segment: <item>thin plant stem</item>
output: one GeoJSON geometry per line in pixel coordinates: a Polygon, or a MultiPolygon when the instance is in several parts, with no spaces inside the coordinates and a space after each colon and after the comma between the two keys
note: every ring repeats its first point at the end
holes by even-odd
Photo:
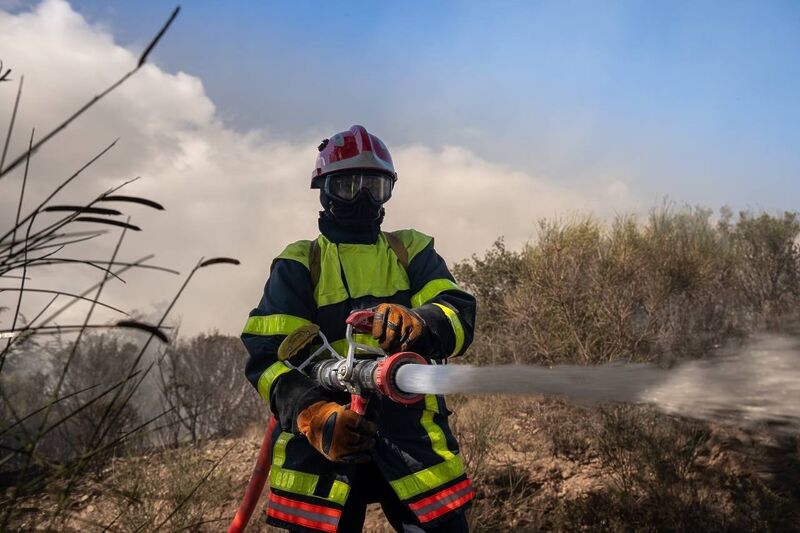
{"type": "Polygon", "coordinates": [[[22,91],[24,76],[20,76],[20,79],[16,96],[7,133],[4,144],[2,155],[0,155],[0,170],[2,170],[5,163],[6,158],[11,137],[12,137],[15,121],[18,109],[22,91]]]}

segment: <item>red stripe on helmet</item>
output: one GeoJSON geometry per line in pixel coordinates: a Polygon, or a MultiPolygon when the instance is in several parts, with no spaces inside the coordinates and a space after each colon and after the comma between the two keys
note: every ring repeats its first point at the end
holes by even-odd
{"type": "Polygon", "coordinates": [[[373,169],[388,173],[396,178],[396,174],[390,153],[385,144],[376,136],[369,133],[363,126],[355,125],[348,130],[338,133],[327,139],[320,145],[312,177],[311,188],[320,188],[319,177],[336,171],[359,169],[373,169]]]}
{"type": "Polygon", "coordinates": [[[327,533],[335,533],[338,526],[316,521],[302,517],[288,514],[269,507],[267,514],[272,517],[286,522],[326,532],[327,533]]]}
{"type": "Polygon", "coordinates": [[[270,500],[283,505],[305,511],[327,516],[338,519],[341,515],[342,511],[334,508],[316,505],[286,498],[271,492],[270,495],[270,500]]]}

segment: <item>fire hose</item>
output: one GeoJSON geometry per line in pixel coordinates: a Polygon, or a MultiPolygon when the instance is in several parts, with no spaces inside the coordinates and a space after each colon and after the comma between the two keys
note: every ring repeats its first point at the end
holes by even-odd
{"type": "MultiPolygon", "coordinates": [[[[377,347],[361,344],[355,341],[354,332],[370,332],[374,313],[370,310],[352,312],[346,321],[346,338],[348,346],[346,357],[342,357],[334,350],[318,327],[312,324],[296,330],[283,341],[278,351],[278,359],[291,367],[303,372],[318,384],[331,391],[346,391],[351,393],[350,409],[364,416],[371,395],[377,393],[401,404],[408,405],[422,400],[425,395],[405,393],[397,387],[396,377],[398,369],[407,364],[426,365],[427,361],[419,354],[412,352],[400,352],[389,356],[377,347]],[[294,367],[287,361],[317,337],[322,341],[322,346],[314,351],[301,365],[294,367]],[[356,359],[356,353],[371,355],[377,359],[356,359]]],[[[272,455],[272,436],[277,425],[277,421],[273,415],[269,420],[254,469],[247,486],[241,503],[227,533],[240,533],[244,530],[256,506],[270,471],[272,455]]]]}

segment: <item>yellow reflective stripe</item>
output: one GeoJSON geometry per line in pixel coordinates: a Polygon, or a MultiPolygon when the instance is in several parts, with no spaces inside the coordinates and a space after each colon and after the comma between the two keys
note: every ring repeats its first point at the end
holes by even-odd
{"type": "Polygon", "coordinates": [[[270,486],[278,489],[297,494],[308,496],[313,496],[318,480],[318,476],[301,472],[285,469],[281,467],[273,466],[270,471],[270,486]]]}
{"type": "Polygon", "coordinates": [[[386,239],[385,235],[381,234],[376,244],[332,243],[324,236],[320,236],[318,240],[320,255],[320,278],[314,289],[314,299],[318,308],[339,303],[351,298],[360,298],[364,296],[389,297],[400,291],[411,289],[407,273],[398,262],[386,239]],[[347,281],[346,289],[342,279],[342,271],[347,281]]]}
{"type": "Polygon", "coordinates": [[[429,300],[435,297],[441,293],[448,290],[455,290],[464,291],[454,282],[445,278],[430,280],[419,292],[412,296],[411,302],[413,307],[419,307],[429,300]]]}
{"type": "MultiPolygon", "coordinates": [[[[289,441],[295,436],[291,433],[282,432],[276,441],[273,450],[272,464],[270,471],[270,486],[284,491],[306,496],[319,497],[314,494],[320,476],[283,468],[286,457],[286,447],[289,441]]],[[[350,490],[350,486],[340,480],[335,480],[327,498],[320,498],[344,505],[350,490]]]]}
{"type": "Polygon", "coordinates": [[[253,316],[249,317],[244,328],[243,333],[267,336],[268,335],[288,335],[300,327],[311,323],[308,319],[286,314],[272,314],[264,316],[253,316]]]}
{"type": "Polygon", "coordinates": [[[258,392],[266,402],[269,402],[271,386],[277,377],[292,370],[284,363],[279,361],[269,366],[260,376],[257,385],[258,392]]]}
{"type": "MultiPolygon", "coordinates": [[[[379,342],[369,334],[358,333],[354,335],[354,340],[358,343],[376,347],[379,347],[379,342]]],[[[347,350],[347,339],[340,339],[331,343],[330,343],[336,352],[343,356],[346,356],[347,350]]]]}
{"type": "Polygon", "coordinates": [[[274,260],[283,259],[287,259],[296,261],[304,265],[308,270],[309,266],[309,257],[311,242],[310,240],[301,240],[288,245],[274,260]]]}
{"type": "Polygon", "coordinates": [[[389,246],[385,236],[381,234],[376,244],[358,244],[344,243],[338,244],[338,261],[342,268],[333,267],[335,263],[331,262],[332,269],[335,274],[340,275],[342,271],[347,282],[347,289],[351,298],[356,299],[365,296],[371,296],[379,298],[392,296],[398,292],[410,289],[410,285],[408,275],[398,261],[394,253],[389,246]]]}
{"type": "Polygon", "coordinates": [[[435,413],[439,413],[437,397],[431,393],[425,396],[425,406],[421,418],[421,423],[427,432],[431,442],[431,446],[434,452],[447,461],[454,456],[453,452],[449,450],[444,432],[433,419],[435,413]]]}
{"type": "Polygon", "coordinates": [[[320,236],[317,242],[319,246],[320,277],[314,289],[314,299],[318,308],[342,302],[348,299],[348,293],[343,283],[341,275],[341,267],[339,259],[339,252],[335,244],[331,243],[326,237],[320,236]]]}
{"type": "Polygon", "coordinates": [[[415,496],[434,489],[463,475],[465,473],[462,459],[460,455],[454,455],[452,458],[436,465],[396,480],[390,482],[393,489],[401,500],[406,500],[415,496]]]}
{"type": "Polygon", "coordinates": [[[311,474],[300,472],[282,468],[286,458],[286,447],[288,443],[294,436],[291,432],[282,432],[279,436],[274,445],[272,463],[270,471],[270,486],[294,493],[308,496],[313,495],[318,480],[318,476],[311,474]]]}
{"type": "Polygon", "coordinates": [[[348,495],[350,490],[350,486],[342,481],[336,480],[333,483],[331,490],[327,499],[343,505],[345,504],[348,495]]]}
{"type": "Polygon", "coordinates": [[[464,330],[459,318],[455,311],[444,305],[435,302],[434,305],[440,308],[448,319],[454,332],[455,340],[454,351],[449,355],[456,355],[460,353],[464,343],[464,330]]]}
{"type": "Polygon", "coordinates": [[[285,449],[288,442],[293,436],[293,434],[288,432],[282,432],[279,436],[274,445],[273,450],[272,467],[280,467],[284,464],[286,456],[285,449]]]}

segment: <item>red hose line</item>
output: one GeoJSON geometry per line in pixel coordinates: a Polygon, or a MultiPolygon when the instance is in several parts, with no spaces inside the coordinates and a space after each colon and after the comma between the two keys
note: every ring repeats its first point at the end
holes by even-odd
{"type": "Polygon", "coordinates": [[[267,426],[257,460],[241,503],[228,529],[228,533],[239,533],[243,532],[257,504],[266,482],[271,467],[272,451],[272,435],[277,425],[277,421],[275,417],[271,416],[267,426]]]}

